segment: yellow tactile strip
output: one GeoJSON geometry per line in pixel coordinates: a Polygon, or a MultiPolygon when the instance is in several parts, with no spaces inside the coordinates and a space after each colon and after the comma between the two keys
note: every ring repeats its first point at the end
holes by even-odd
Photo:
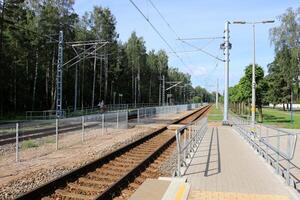
{"type": "Polygon", "coordinates": [[[288,197],[285,196],[273,195],[251,194],[240,193],[228,192],[218,192],[200,191],[191,191],[188,200],[288,200],[288,197]]]}

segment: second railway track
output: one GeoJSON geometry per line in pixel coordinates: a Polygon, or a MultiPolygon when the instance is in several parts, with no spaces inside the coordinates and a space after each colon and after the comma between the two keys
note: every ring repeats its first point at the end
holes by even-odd
{"type": "MultiPolygon", "coordinates": [[[[106,200],[115,198],[116,199],[127,199],[138,187],[147,178],[154,178],[158,176],[157,169],[161,162],[168,157],[173,150],[175,137],[174,131],[165,127],[146,136],[99,159],[72,171],[29,192],[17,198],[18,199],[40,199],[71,200],[100,199],[106,200]]],[[[210,106],[205,106],[175,122],[172,124],[185,124],[194,121],[203,115],[209,110],[210,106]]]]}

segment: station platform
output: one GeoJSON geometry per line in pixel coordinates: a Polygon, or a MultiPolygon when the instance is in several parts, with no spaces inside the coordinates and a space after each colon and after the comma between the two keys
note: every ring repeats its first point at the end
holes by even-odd
{"type": "Polygon", "coordinates": [[[160,178],[157,180],[151,179],[147,179],[141,186],[132,196],[129,200],[187,200],[278,200],[296,200],[300,199],[300,194],[290,187],[285,184],[283,179],[276,174],[273,168],[270,167],[239,135],[231,126],[220,126],[214,125],[209,127],[191,162],[184,174],[181,178],[160,178]]]}
{"type": "Polygon", "coordinates": [[[184,176],[186,177],[191,186],[189,198],[193,200],[198,199],[254,199],[287,199],[292,200],[300,199],[299,193],[287,186],[282,178],[275,174],[275,171],[262,160],[257,154],[239,135],[232,127],[226,126],[213,126],[209,127],[190,164],[184,176]]]}

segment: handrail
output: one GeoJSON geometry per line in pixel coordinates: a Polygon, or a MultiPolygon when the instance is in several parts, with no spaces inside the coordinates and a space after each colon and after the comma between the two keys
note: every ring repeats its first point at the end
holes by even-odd
{"type": "MultiPolygon", "coordinates": [[[[231,121],[235,128],[236,126],[239,133],[251,144],[253,148],[269,162],[271,155],[269,155],[268,150],[272,151],[277,155],[275,159],[276,163],[276,171],[279,175],[280,166],[279,159],[281,157],[287,161],[287,167],[283,169],[284,173],[283,172],[287,184],[290,185],[292,180],[291,179],[290,169],[291,161],[294,157],[296,148],[298,135],[297,133],[293,133],[273,127],[260,124],[260,127],[257,127],[257,123],[255,123],[255,129],[249,130],[245,127],[249,127],[251,125],[250,121],[241,118],[235,114],[231,114],[231,121]],[[287,144],[286,151],[283,151],[280,142],[280,138],[287,137],[287,144]],[[269,138],[277,138],[276,142],[276,146],[269,142],[269,138]],[[269,130],[276,131],[276,134],[269,135],[269,130]],[[262,130],[266,130],[266,136],[261,136],[262,130]],[[256,130],[259,130],[259,135],[258,135],[256,130]],[[262,148],[265,146],[266,150],[262,148]]],[[[295,186],[295,182],[293,185],[295,186]]]]}
{"type": "Polygon", "coordinates": [[[192,153],[195,152],[201,141],[207,129],[207,117],[205,117],[201,119],[194,122],[191,122],[178,128],[175,132],[176,136],[177,156],[177,166],[176,173],[175,171],[176,176],[182,176],[181,169],[184,164],[187,168],[189,162],[191,159],[189,161],[189,156],[190,158],[192,157],[192,153]],[[181,141],[181,137],[183,137],[183,141],[181,141]]]}

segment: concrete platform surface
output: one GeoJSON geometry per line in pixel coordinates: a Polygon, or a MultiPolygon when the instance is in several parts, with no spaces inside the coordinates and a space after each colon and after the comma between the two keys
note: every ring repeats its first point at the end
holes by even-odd
{"type": "Polygon", "coordinates": [[[147,179],[129,199],[130,200],[185,200],[188,198],[190,186],[186,181],[186,178],[183,178],[161,177],[158,179],[147,179]]]}
{"type": "MultiPolygon", "coordinates": [[[[192,195],[196,191],[219,192],[240,193],[252,195],[267,195],[285,197],[291,200],[300,199],[300,195],[291,188],[284,184],[284,180],[275,174],[274,170],[264,162],[244,140],[239,135],[232,127],[210,127],[206,133],[185,175],[191,185],[191,198],[194,199],[200,199],[192,195]]],[[[213,198],[203,198],[206,199],[215,199],[213,198]]],[[[208,193],[214,195],[217,193],[208,193]]]]}
{"type": "Polygon", "coordinates": [[[145,179],[147,180],[138,188],[138,190],[128,199],[131,200],[161,200],[163,197],[165,193],[171,182],[167,180],[145,179]]]}

